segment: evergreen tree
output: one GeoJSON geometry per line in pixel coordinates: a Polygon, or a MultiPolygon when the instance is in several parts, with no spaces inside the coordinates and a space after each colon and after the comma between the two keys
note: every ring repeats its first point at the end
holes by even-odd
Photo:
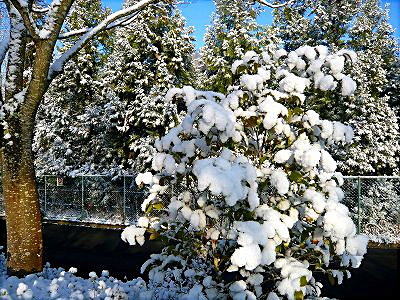
{"type": "Polygon", "coordinates": [[[337,50],[344,46],[346,47],[347,34],[359,10],[360,4],[362,0],[347,0],[343,1],[339,0],[302,0],[292,2],[290,5],[282,9],[276,9],[274,12],[274,25],[279,28],[279,35],[284,42],[285,49],[289,50],[293,50],[305,44],[312,46],[322,44],[333,48],[337,50]]]}
{"type": "MultiPolygon", "coordinates": [[[[91,42],[79,52],[77,56],[70,60],[66,65],[62,74],[54,80],[40,108],[37,118],[36,137],[34,147],[37,153],[36,165],[38,173],[62,174],[96,172],[94,168],[100,164],[99,160],[104,160],[105,156],[97,152],[104,147],[104,143],[99,135],[104,130],[95,126],[95,120],[90,116],[93,108],[101,99],[102,88],[101,83],[98,79],[99,71],[104,60],[108,53],[111,41],[111,37],[103,35],[97,40],[91,42]]],[[[66,20],[64,29],[66,32],[78,29],[92,27],[102,20],[110,12],[101,7],[101,1],[87,1],[79,0],[74,3],[69,15],[66,20]]],[[[58,50],[60,54],[70,48],[73,43],[78,38],[72,37],[64,41],[58,50]]]]}
{"type": "MultiPolygon", "coordinates": [[[[308,101],[307,105],[317,111],[323,116],[349,123],[355,128],[355,143],[347,154],[343,151],[337,149],[336,156],[344,173],[349,174],[390,174],[398,172],[399,137],[398,121],[394,110],[389,106],[389,102],[396,102],[398,89],[393,83],[395,64],[398,60],[397,53],[398,46],[393,36],[393,30],[388,22],[388,14],[387,9],[380,8],[378,0],[350,1],[327,1],[323,0],[313,1],[304,0],[296,3],[282,10],[275,12],[275,26],[279,29],[280,37],[284,40],[287,50],[292,50],[300,44],[306,43],[311,46],[322,45],[327,45],[334,50],[344,47],[356,51],[358,58],[353,64],[352,77],[356,80],[358,87],[354,96],[349,98],[338,97],[328,92],[319,94],[308,101]]],[[[342,76],[340,72],[336,76],[342,76]]]]}
{"type": "MultiPolygon", "coordinates": [[[[192,29],[185,26],[185,21],[174,3],[160,3],[156,6],[150,7],[142,12],[131,25],[118,29],[116,33],[115,45],[103,76],[108,88],[113,91],[114,95],[109,104],[113,108],[112,131],[114,146],[118,151],[119,160],[124,168],[131,168],[140,171],[149,160],[152,153],[154,139],[164,134],[167,129],[173,125],[173,120],[167,115],[172,106],[164,102],[160,95],[164,94],[173,86],[181,87],[191,82],[192,73],[192,56],[194,51],[192,29]]],[[[136,1],[127,0],[124,5],[128,6],[136,1]]]]}
{"type": "Polygon", "coordinates": [[[352,125],[355,129],[357,143],[351,148],[346,161],[343,165],[347,172],[353,174],[375,174],[379,175],[399,173],[400,138],[398,120],[394,110],[389,106],[390,100],[388,90],[392,88],[389,82],[391,69],[396,62],[396,51],[398,46],[393,36],[393,30],[388,21],[388,11],[379,7],[379,0],[369,0],[364,2],[352,28],[349,33],[349,43],[358,54],[359,60],[354,67],[353,74],[359,86],[355,101],[349,109],[353,117],[352,125]]]}
{"type": "Polygon", "coordinates": [[[201,50],[201,54],[204,66],[206,80],[203,85],[202,88],[224,93],[233,82],[234,78],[232,67],[233,62],[242,57],[247,52],[253,50],[257,50],[261,47],[269,45],[274,41],[275,33],[272,29],[257,24],[256,19],[262,10],[254,5],[254,1],[243,1],[215,0],[216,11],[213,15],[212,25],[208,28],[204,39],[206,44],[201,50]]]}

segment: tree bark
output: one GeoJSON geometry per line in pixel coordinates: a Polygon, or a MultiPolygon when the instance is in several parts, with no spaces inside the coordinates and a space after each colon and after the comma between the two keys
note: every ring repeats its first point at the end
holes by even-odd
{"type": "Polygon", "coordinates": [[[2,174],[3,192],[5,203],[7,238],[7,267],[9,275],[16,275],[20,276],[35,272],[42,270],[42,251],[43,245],[42,238],[41,217],[38,198],[38,194],[33,165],[33,159],[31,147],[32,143],[30,139],[20,138],[25,135],[28,124],[20,124],[24,121],[22,120],[14,124],[11,129],[21,131],[20,136],[13,139],[13,143],[18,144],[11,147],[5,147],[2,154],[3,166],[2,174]]]}
{"type": "Polygon", "coordinates": [[[5,206],[7,237],[7,267],[8,273],[20,276],[35,272],[41,271],[43,266],[42,256],[43,248],[41,215],[34,166],[34,158],[32,147],[36,112],[42,99],[48,87],[47,75],[52,55],[53,42],[43,41],[36,44],[36,58],[34,62],[32,76],[24,97],[23,105],[18,109],[18,113],[9,115],[7,119],[8,129],[11,134],[11,145],[5,144],[2,152],[3,168],[2,177],[5,206]]]}
{"type": "MultiPolygon", "coordinates": [[[[47,77],[58,33],[61,27],[63,18],[58,21],[58,31],[54,33],[51,39],[35,41],[35,60],[33,61],[31,78],[25,85],[23,81],[24,61],[26,45],[26,31],[16,32],[16,43],[12,44],[10,50],[14,52],[9,60],[15,60],[10,63],[7,72],[7,80],[10,84],[6,85],[5,102],[11,103],[18,100],[15,98],[24,98],[15,111],[5,116],[8,131],[12,137],[3,141],[1,153],[2,177],[3,191],[6,219],[7,241],[7,274],[20,276],[41,271],[43,267],[42,255],[43,251],[42,224],[39,197],[36,181],[34,165],[34,157],[32,148],[35,120],[37,110],[49,84],[47,77]]],[[[65,16],[72,2],[69,0],[60,10],[60,14],[65,16]]],[[[11,18],[19,18],[17,14],[11,14],[11,18]]]]}

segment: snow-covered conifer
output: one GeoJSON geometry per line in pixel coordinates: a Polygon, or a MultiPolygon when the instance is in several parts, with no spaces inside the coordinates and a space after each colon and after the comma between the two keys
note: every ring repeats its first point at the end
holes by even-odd
{"type": "MultiPolygon", "coordinates": [[[[37,119],[36,134],[34,147],[36,151],[36,168],[38,173],[61,174],[100,172],[97,167],[101,165],[109,167],[109,164],[105,164],[106,156],[102,151],[105,142],[102,134],[104,130],[104,124],[97,124],[93,114],[93,109],[101,101],[102,87],[99,77],[99,73],[111,42],[109,35],[103,35],[97,40],[91,42],[79,52],[77,56],[70,60],[66,65],[63,73],[53,81],[40,108],[37,119]]],[[[66,20],[64,30],[69,31],[94,26],[110,12],[101,8],[101,1],[87,1],[79,0],[74,3],[69,15],[66,20]]],[[[58,50],[60,54],[70,47],[77,37],[72,37],[63,41],[62,45],[58,50]]],[[[112,160],[110,155],[107,160],[112,160]]]]}
{"type": "Polygon", "coordinates": [[[259,25],[256,21],[257,16],[261,13],[261,8],[254,6],[254,1],[243,1],[215,0],[216,11],[213,15],[212,25],[208,28],[204,38],[205,45],[201,50],[201,55],[204,66],[206,80],[203,84],[202,88],[209,89],[225,93],[234,80],[234,67],[233,62],[242,57],[247,51],[256,50],[263,46],[267,46],[276,42],[276,33],[273,29],[259,25]]]}
{"type": "MultiPolygon", "coordinates": [[[[353,69],[350,73],[357,83],[357,90],[353,97],[344,99],[336,96],[329,92],[319,93],[309,99],[307,105],[325,117],[335,119],[353,126],[355,131],[355,142],[349,151],[336,150],[335,156],[343,172],[347,174],[365,175],[372,174],[392,174],[398,172],[399,164],[399,128],[395,110],[388,105],[396,102],[398,91],[398,85],[394,83],[396,76],[394,72],[398,58],[398,45],[393,35],[393,30],[388,21],[388,13],[387,8],[381,8],[378,0],[350,1],[312,1],[304,0],[293,4],[281,11],[276,11],[275,25],[279,28],[280,37],[284,40],[287,50],[292,50],[304,42],[312,47],[320,44],[327,45],[334,51],[344,46],[356,52],[358,56],[358,60],[353,62],[353,69]]],[[[334,63],[338,69],[335,78],[344,77],[340,70],[343,66],[343,61],[335,59],[334,63]]],[[[332,84],[327,77],[323,84],[332,84]]]]}
{"type": "Polygon", "coordinates": [[[355,143],[343,162],[343,171],[349,174],[369,174],[386,175],[397,174],[399,170],[400,144],[400,136],[399,125],[395,110],[390,107],[391,100],[389,90],[396,90],[396,86],[391,86],[390,79],[393,67],[398,59],[397,55],[398,45],[393,36],[393,30],[388,21],[388,10],[380,7],[378,0],[369,0],[364,2],[349,35],[352,48],[358,53],[359,61],[354,64],[353,76],[359,87],[353,103],[347,109],[356,134],[355,143]]]}
{"type": "MultiPolygon", "coordinates": [[[[137,170],[143,169],[154,151],[153,145],[154,139],[164,134],[167,128],[174,126],[174,120],[168,116],[171,105],[165,102],[160,95],[164,94],[173,86],[181,87],[186,84],[191,83],[192,71],[192,57],[194,50],[192,32],[191,28],[186,27],[185,20],[174,3],[159,3],[158,5],[147,8],[130,24],[117,30],[113,51],[106,66],[103,77],[113,97],[109,102],[108,106],[114,110],[111,122],[115,144],[121,164],[126,168],[137,170]]],[[[124,5],[130,5],[135,1],[127,0],[124,5]]]]}

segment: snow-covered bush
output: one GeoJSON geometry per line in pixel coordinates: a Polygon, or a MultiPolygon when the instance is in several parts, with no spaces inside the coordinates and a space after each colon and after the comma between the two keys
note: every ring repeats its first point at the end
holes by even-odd
{"type": "Polygon", "coordinates": [[[137,185],[143,184],[149,186],[149,196],[141,206],[146,215],[124,231],[121,237],[131,244],[144,244],[144,232],[150,233],[150,239],[160,238],[167,243],[161,254],[153,256],[141,269],[149,272],[149,285],[154,286],[153,299],[164,299],[177,292],[184,299],[254,299],[262,295],[269,295],[268,299],[301,299],[320,295],[322,286],[313,276],[315,271],[322,272],[341,283],[344,276],[349,277],[348,268],[358,268],[366,251],[367,237],[356,234],[356,228],[349,215],[348,208],[341,203],[344,195],[341,189],[343,178],[336,170],[336,162],[326,150],[327,145],[349,143],[354,135],[352,129],[340,123],[321,119],[316,112],[306,109],[307,92],[317,89],[329,90],[344,97],[352,94],[356,87],[354,81],[344,73],[348,58],[355,59],[353,52],[345,51],[329,54],[325,46],[311,47],[305,46],[289,53],[282,49],[258,54],[253,51],[247,53],[231,67],[241,80],[228,89],[228,95],[194,90],[190,87],[169,90],[165,100],[180,99],[186,103],[187,114],[178,125],[155,143],[158,152],[153,157],[152,170],[136,177],[137,185]],[[160,212],[158,217],[152,217],[155,210],[160,212]]]}

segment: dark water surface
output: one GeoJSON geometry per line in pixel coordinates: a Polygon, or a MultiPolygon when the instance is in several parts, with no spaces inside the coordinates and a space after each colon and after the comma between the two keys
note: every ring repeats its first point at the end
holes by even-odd
{"type": "MultiPolygon", "coordinates": [[[[130,279],[140,276],[140,267],[147,259],[151,253],[157,253],[161,248],[160,243],[146,241],[143,247],[130,246],[120,239],[121,229],[114,230],[66,225],[44,224],[44,261],[50,262],[53,267],[62,267],[68,270],[71,267],[77,267],[79,276],[87,278],[90,271],[95,271],[99,274],[103,269],[110,271],[110,275],[121,279],[125,278],[130,279]]],[[[351,279],[344,280],[343,284],[338,286],[331,286],[325,279],[323,292],[323,296],[349,300],[373,300],[400,299],[400,249],[369,249],[359,269],[353,269],[351,279]]],[[[0,245],[5,246],[6,233],[4,220],[0,220],[0,245]]]]}

